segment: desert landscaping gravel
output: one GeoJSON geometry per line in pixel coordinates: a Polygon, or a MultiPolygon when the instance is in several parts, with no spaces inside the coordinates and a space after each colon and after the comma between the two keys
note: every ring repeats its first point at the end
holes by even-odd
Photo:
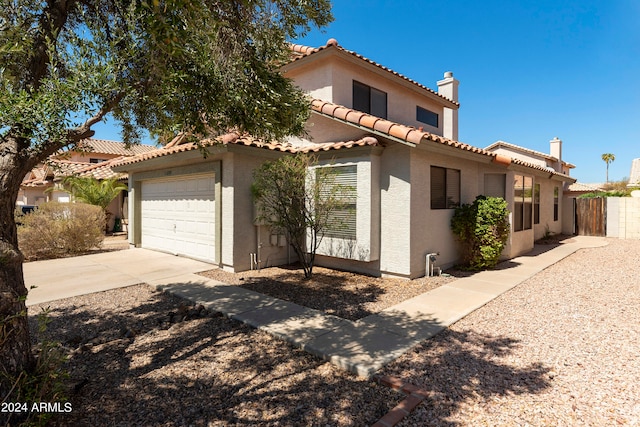
{"type": "MultiPolygon", "coordinates": [[[[347,373],[265,334],[142,285],[62,300],[30,307],[30,316],[49,306],[51,321],[47,335],[62,342],[69,353],[69,392],[74,412],[59,416],[58,425],[115,426],[151,425],[174,426],[363,426],[373,423],[404,398],[402,394],[347,373]]],[[[380,373],[402,379],[427,391],[430,395],[400,426],[475,426],[640,425],[640,241],[609,240],[607,247],[583,250],[548,268],[465,318],[384,368],[380,373]]],[[[323,292],[317,291],[314,299],[322,298],[323,292]]],[[[377,310],[373,304],[361,310],[377,310]]]]}

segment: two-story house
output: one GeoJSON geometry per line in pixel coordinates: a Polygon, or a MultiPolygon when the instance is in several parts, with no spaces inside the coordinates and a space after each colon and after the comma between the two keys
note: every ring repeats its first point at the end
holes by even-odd
{"type": "Polygon", "coordinates": [[[413,278],[426,274],[426,254],[438,253],[437,264],[445,268],[459,260],[458,246],[448,226],[455,207],[462,203],[470,203],[480,194],[505,197],[511,212],[512,233],[503,257],[509,258],[530,250],[539,231],[538,223],[555,233],[562,230],[561,200],[564,183],[574,181],[568,174],[568,166],[558,155],[553,166],[490,149],[482,149],[458,141],[458,82],[451,72],[446,72],[433,90],[356,53],[345,49],[332,39],[323,47],[292,46],[293,58],[281,71],[311,96],[312,113],[307,125],[307,136],[278,142],[266,142],[231,133],[210,141],[209,154],[205,159],[194,143],[181,143],[181,136],[162,149],[124,159],[114,170],[129,172],[130,204],[129,240],[131,244],[209,261],[229,270],[240,271],[251,268],[256,260],[261,267],[286,263],[293,260],[284,236],[273,235],[267,227],[254,223],[254,205],[251,196],[252,171],[265,161],[300,152],[315,153],[320,161],[316,167],[333,167],[340,181],[355,186],[348,225],[328,232],[318,251],[317,264],[373,274],[413,278]]]}

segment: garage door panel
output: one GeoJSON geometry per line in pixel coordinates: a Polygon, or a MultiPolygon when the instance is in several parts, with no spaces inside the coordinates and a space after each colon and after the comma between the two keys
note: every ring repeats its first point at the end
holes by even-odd
{"type": "Polygon", "coordinates": [[[141,199],[142,215],[142,246],[213,262],[215,261],[215,181],[213,173],[199,176],[181,177],[160,180],[146,181],[142,183],[141,199]]]}

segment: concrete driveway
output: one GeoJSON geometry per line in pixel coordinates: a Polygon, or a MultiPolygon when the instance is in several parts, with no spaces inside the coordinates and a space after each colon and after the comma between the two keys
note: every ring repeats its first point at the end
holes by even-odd
{"type": "Polygon", "coordinates": [[[32,286],[37,287],[28,291],[27,306],[65,298],[153,281],[162,280],[190,273],[209,270],[216,267],[207,263],[150,250],[137,248],[76,257],[24,263],[25,282],[28,289],[32,286]]]}

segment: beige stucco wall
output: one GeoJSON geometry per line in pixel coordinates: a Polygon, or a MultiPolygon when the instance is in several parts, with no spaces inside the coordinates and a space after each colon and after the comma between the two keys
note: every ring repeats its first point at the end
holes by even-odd
{"type": "Polygon", "coordinates": [[[321,99],[351,108],[353,104],[353,79],[387,93],[387,104],[388,120],[416,127],[423,127],[425,131],[443,136],[444,102],[439,101],[437,96],[425,96],[424,90],[408,82],[399,82],[389,78],[389,73],[374,66],[368,67],[358,62],[353,62],[342,57],[323,54],[318,60],[304,65],[296,65],[285,69],[285,75],[293,80],[302,89],[307,92],[314,98],[321,99]],[[433,127],[416,120],[416,105],[439,114],[439,127],[433,127]]]}

